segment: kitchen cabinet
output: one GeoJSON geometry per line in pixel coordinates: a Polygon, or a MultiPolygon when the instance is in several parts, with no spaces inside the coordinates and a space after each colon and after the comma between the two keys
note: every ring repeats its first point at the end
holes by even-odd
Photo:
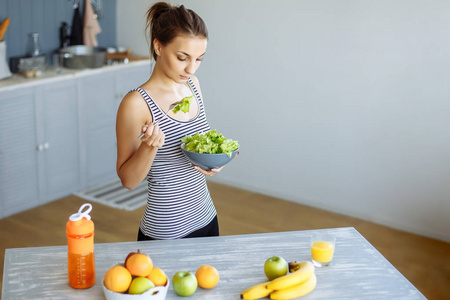
{"type": "Polygon", "coordinates": [[[85,187],[95,185],[112,179],[116,176],[115,165],[116,154],[115,129],[116,104],[115,99],[114,74],[110,72],[106,74],[99,74],[85,77],[80,79],[77,83],[78,90],[80,95],[80,113],[81,121],[80,125],[82,133],[81,138],[81,142],[84,146],[82,150],[81,164],[82,170],[82,185],[85,187]]]}
{"type": "Polygon", "coordinates": [[[151,67],[152,66],[148,65],[143,67],[139,66],[131,68],[126,69],[121,72],[117,72],[115,75],[116,97],[116,103],[117,109],[120,103],[123,98],[129,91],[138,87],[144,83],[149,79],[151,72],[151,67]]]}
{"type": "Polygon", "coordinates": [[[0,160],[1,212],[0,217],[4,217],[66,195],[74,188],[79,188],[79,168],[77,163],[79,155],[78,128],[77,102],[77,98],[73,84],[62,82],[57,85],[43,85],[0,94],[2,101],[0,117],[0,160]]]}
{"type": "Polygon", "coordinates": [[[57,84],[50,84],[39,86],[36,90],[36,119],[38,162],[39,177],[40,203],[45,203],[65,196],[80,187],[79,155],[80,151],[78,120],[78,99],[75,87],[70,81],[63,81],[57,84]]]}
{"type": "Polygon", "coordinates": [[[77,83],[78,90],[80,97],[80,110],[82,137],[82,144],[84,144],[82,156],[82,186],[87,187],[99,184],[117,178],[116,169],[116,141],[115,126],[117,110],[122,99],[128,91],[139,86],[149,78],[150,72],[150,65],[143,65],[124,69],[117,72],[111,72],[87,76],[81,79],[77,83]]]}
{"type": "Polygon", "coordinates": [[[66,70],[65,74],[50,74],[48,78],[37,79],[27,81],[20,77],[4,80],[0,84],[0,218],[64,197],[81,189],[117,178],[116,171],[116,147],[115,122],[118,106],[124,95],[131,89],[137,87],[148,79],[151,71],[151,66],[148,60],[127,65],[106,67],[94,70],[70,71],[66,70]]]}
{"type": "Polygon", "coordinates": [[[39,189],[37,163],[38,158],[36,149],[37,145],[36,128],[36,121],[34,89],[30,88],[26,88],[15,91],[0,93],[1,104],[0,115],[0,218],[28,209],[39,204],[39,189]]]}

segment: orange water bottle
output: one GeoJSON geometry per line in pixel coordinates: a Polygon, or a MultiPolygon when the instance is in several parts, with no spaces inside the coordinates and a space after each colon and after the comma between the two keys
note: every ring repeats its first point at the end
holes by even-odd
{"type": "Polygon", "coordinates": [[[89,214],[92,209],[92,205],[88,203],[82,205],[77,213],[71,215],[66,225],[66,232],[68,243],[68,271],[69,285],[74,288],[79,289],[85,289],[94,285],[95,281],[95,270],[94,247],[94,224],[89,214]]]}

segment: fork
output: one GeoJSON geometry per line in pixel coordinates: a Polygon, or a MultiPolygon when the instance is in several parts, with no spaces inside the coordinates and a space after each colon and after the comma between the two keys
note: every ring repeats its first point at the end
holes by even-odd
{"type": "MultiPolygon", "coordinates": [[[[166,112],[165,113],[160,119],[152,123],[152,125],[156,125],[162,120],[166,117],[167,117],[168,113],[172,110],[181,103],[180,102],[180,101],[176,102],[175,102],[170,105],[168,111],[166,112]]],[[[145,132],[143,132],[139,137],[140,140],[145,134],[145,132]]]]}

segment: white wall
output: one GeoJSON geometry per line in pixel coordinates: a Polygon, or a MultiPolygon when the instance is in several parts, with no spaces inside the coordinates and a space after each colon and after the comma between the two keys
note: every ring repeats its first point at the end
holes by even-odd
{"type": "Polygon", "coordinates": [[[133,54],[143,56],[150,56],[149,45],[145,35],[145,15],[151,4],[158,1],[138,0],[117,0],[117,42],[118,46],[122,46],[131,47],[133,54]]]}
{"type": "MultiPolygon", "coordinates": [[[[241,155],[212,180],[219,182],[356,217],[450,242],[450,2],[446,0],[303,0],[223,0],[219,1],[191,0],[178,1],[195,10],[206,21],[210,34],[207,55],[197,74],[200,80],[210,123],[227,137],[240,140],[241,155]]],[[[138,46],[145,38],[136,34],[138,26],[126,26],[130,19],[150,5],[149,1],[132,1],[118,0],[118,41],[138,46]]]]}

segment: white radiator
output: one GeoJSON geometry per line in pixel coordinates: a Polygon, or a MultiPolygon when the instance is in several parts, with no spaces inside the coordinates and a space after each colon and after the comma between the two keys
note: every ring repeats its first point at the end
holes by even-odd
{"type": "Polygon", "coordinates": [[[135,189],[131,191],[123,187],[118,179],[110,182],[105,183],[92,187],[87,188],[81,191],[74,193],[74,195],[87,200],[103,204],[115,208],[127,210],[134,210],[146,204],[147,200],[147,180],[145,180],[138,185],[135,189]]]}

